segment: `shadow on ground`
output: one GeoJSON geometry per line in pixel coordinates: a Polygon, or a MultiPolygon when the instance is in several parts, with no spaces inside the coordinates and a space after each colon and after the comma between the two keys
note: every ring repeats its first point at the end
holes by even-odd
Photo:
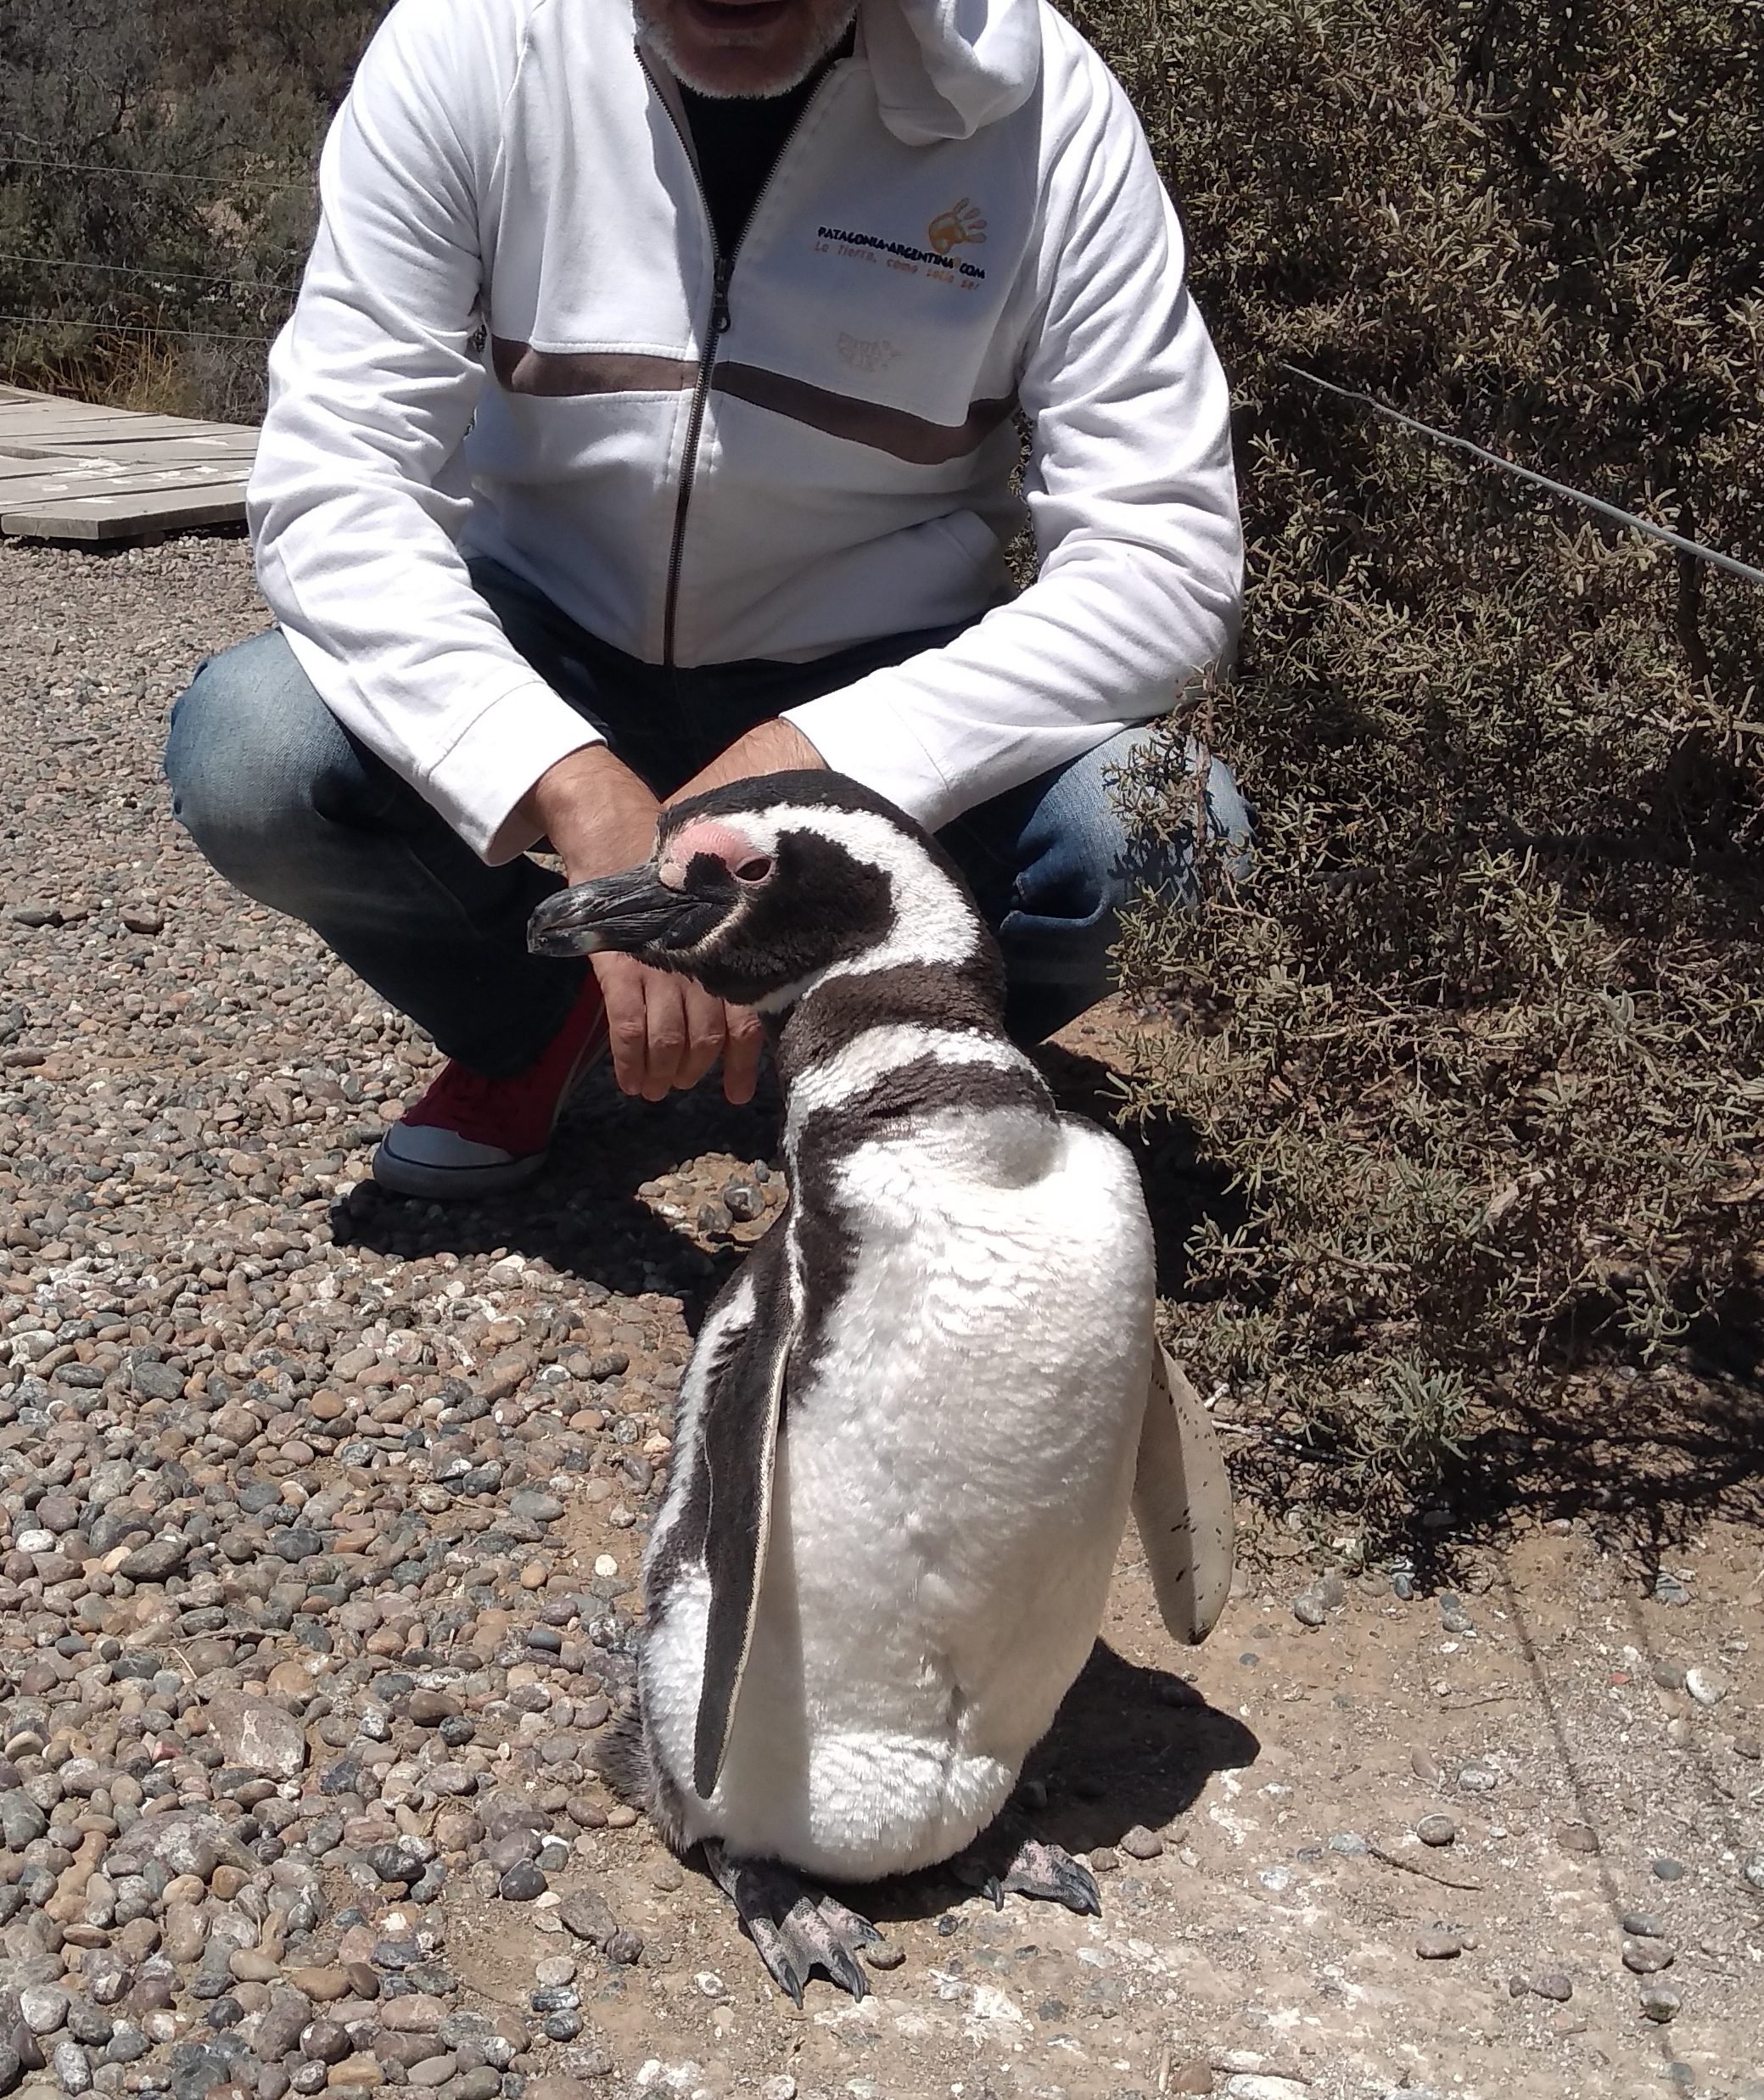
{"type": "Polygon", "coordinates": [[[390,1196],[364,1182],[333,1210],[331,1222],[337,1239],[406,1258],[440,1254],[513,1253],[545,1262],[560,1275],[626,1295],[656,1290],[682,1297],[693,1327],[742,1252],[731,1241],[708,1253],[637,1195],[640,1186],[708,1153],[725,1153],[742,1162],[772,1161],[779,1119],[776,1089],[766,1084],[754,1103],[737,1109],[723,1100],[714,1083],[657,1104],[623,1097],[603,1066],[591,1074],[561,1125],[544,1175],[528,1188],[475,1202],[427,1203],[390,1196]]]}
{"type": "MultiPolygon", "coordinates": [[[[860,1914],[879,1924],[934,1917],[983,1898],[975,1892],[986,1870],[1003,1871],[1009,1856],[1027,1835],[1079,1856],[1115,1845],[1134,1827],[1162,1829],[1194,1806],[1213,1773],[1249,1767],[1261,1752],[1258,1739],[1241,1722],[1209,1705],[1194,1688],[1169,1672],[1130,1664],[1100,1638],[1047,1734],[1031,1754],[1013,1806],[958,1865],[950,1864],[900,1879],[848,1888],[840,1892],[860,1914]]],[[[1106,1914],[1110,1887],[1105,1877],[1099,1884],[1106,1914]]]]}

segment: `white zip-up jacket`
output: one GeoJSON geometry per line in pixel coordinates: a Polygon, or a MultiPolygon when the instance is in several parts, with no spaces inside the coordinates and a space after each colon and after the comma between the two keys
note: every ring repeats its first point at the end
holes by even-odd
{"type": "Polygon", "coordinates": [[[861,0],[856,53],[833,64],[785,148],[733,257],[719,257],[672,81],[636,42],[629,0],[400,0],[369,48],[322,154],[322,219],[294,313],[271,354],[271,399],[249,495],[260,585],[296,656],[329,708],[494,863],[533,843],[516,809],[540,773],[595,734],[515,652],[468,577],[466,555],[493,555],[604,642],[652,664],[812,659],[880,636],[973,621],[959,637],[787,713],[826,759],[933,826],[1171,707],[1182,683],[1233,647],[1242,565],[1224,376],[1184,283],[1182,236],[1135,118],[1101,59],[1043,0],[861,0]],[[1018,415],[1032,435],[1022,486],[1039,556],[1038,580],[1008,603],[1002,551],[1017,529],[1018,415]]]}

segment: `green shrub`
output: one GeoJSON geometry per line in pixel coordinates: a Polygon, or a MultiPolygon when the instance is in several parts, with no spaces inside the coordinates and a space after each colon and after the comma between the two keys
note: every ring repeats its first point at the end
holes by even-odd
{"type": "MultiPolygon", "coordinates": [[[[1185,720],[1237,769],[1259,814],[1255,867],[1241,882],[1213,866],[1212,909],[1191,918],[1146,899],[1123,943],[1128,984],[1188,1024],[1141,1037],[1130,1107],[1184,1116],[1238,1189],[1239,1210],[1200,1228],[1174,1326],[1201,1369],[1328,1459],[1313,1487],[1392,1524],[1456,1464],[1465,1437],[1506,1400],[1538,1400],[1590,1336],[1647,1354],[1756,1275],[1764,1173],[1764,590],[1673,553],[1320,395],[1281,369],[1290,361],[1677,529],[1764,565],[1764,117],[1760,18],[1688,0],[1566,6],[1259,0],[1096,3],[1079,17],[1124,74],[1185,216],[1197,291],[1233,377],[1252,570],[1248,631],[1234,679],[1188,701],[1185,720]]],[[[1138,823],[1161,833],[1190,825],[1193,793],[1168,747],[1123,787],[1138,823]]]]}
{"type": "Polygon", "coordinates": [[[312,171],[325,128],[385,0],[112,0],[82,15],[54,0],[7,0],[0,13],[0,378],[123,405],[249,422],[262,411],[266,344],[290,309],[315,217],[312,171]]]}

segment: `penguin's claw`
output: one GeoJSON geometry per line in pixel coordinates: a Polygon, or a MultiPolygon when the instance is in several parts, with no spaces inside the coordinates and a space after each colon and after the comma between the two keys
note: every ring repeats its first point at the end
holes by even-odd
{"type": "Polygon", "coordinates": [[[857,1957],[860,1947],[880,1941],[882,1936],[870,1922],[831,1896],[817,1894],[777,1862],[735,1860],[715,1844],[706,1844],[704,1852],[710,1872],[731,1900],[769,1974],[799,2009],[803,2005],[805,1985],[816,1968],[859,2002],[867,1996],[867,1980],[857,1957]]]}
{"type": "Polygon", "coordinates": [[[1059,1847],[1029,1839],[1019,1850],[1003,1880],[1003,1887],[1031,1898],[1056,1901],[1079,1915],[1101,1916],[1100,1894],[1089,1870],[1059,1847]]]}

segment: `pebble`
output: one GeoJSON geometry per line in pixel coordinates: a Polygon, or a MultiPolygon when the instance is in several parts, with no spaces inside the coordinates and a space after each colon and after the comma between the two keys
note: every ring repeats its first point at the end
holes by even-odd
{"type": "Polygon", "coordinates": [[[1565,1973],[1551,1971],[1536,1973],[1526,1980],[1526,1987],[1534,1994],[1547,2000],[1566,2004],[1573,1996],[1572,1980],[1565,1973]]]}
{"type": "Polygon", "coordinates": [[[18,1992],[19,2015],[32,2035],[40,2036],[54,2033],[64,2024],[69,2011],[69,1994],[56,1985],[28,1985],[18,1992]]]}
{"type": "Polygon", "coordinates": [[[1420,1959],[1435,1961],[1456,1958],[1465,1950],[1463,1935],[1455,1929],[1436,1927],[1425,1929],[1417,1935],[1414,1950],[1420,1959]]]}
{"type": "Polygon", "coordinates": [[[1625,1967],[1636,1974],[1652,1974],[1670,1967],[1675,1958],[1671,1947],[1657,1940],[1627,1940],[1622,1946],[1622,1960],[1625,1967]]]}
{"type": "Polygon", "coordinates": [[[1672,1857],[1661,1856],[1652,1860],[1651,1871],[1656,1878],[1663,1881],[1673,1882],[1684,1878],[1686,1870],[1683,1863],[1672,1857]]]}
{"type": "Polygon", "coordinates": [[[1682,1996],[1674,1986],[1658,1983],[1650,1983],[1643,1986],[1639,1993],[1639,2008],[1646,2018],[1658,2024],[1669,2024],[1682,2008],[1682,1996]]]}
{"type": "Polygon", "coordinates": [[[1439,1848],[1453,1845],[1458,1834],[1458,1828],[1454,1821],[1448,1814],[1435,1812],[1422,1816],[1414,1825],[1415,1834],[1421,1843],[1431,1847],[1439,1848]]]}
{"type": "Polygon", "coordinates": [[[1117,1840],[1118,1849],[1134,1859],[1146,1861],[1161,1856],[1165,1850],[1162,1839],[1157,1833],[1143,1825],[1134,1825],[1117,1840]]]}
{"type": "Polygon", "coordinates": [[[1576,1823],[1560,1826],[1556,1833],[1557,1842],[1562,1850],[1576,1854],[1597,1855],[1601,1848],[1596,1834],[1588,1825],[1576,1823]]]}
{"type": "Polygon", "coordinates": [[[1638,1939],[1662,1939],[1666,1936],[1664,1926],[1652,1914],[1637,1912],[1624,1913],[1620,1919],[1621,1930],[1625,1934],[1638,1939]]]}
{"type": "Polygon", "coordinates": [[[1696,1666],[1686,1670],[1684,1678],[1684,1688],[1693,1700],[1701,1706],[1712,1706],[1728,1696],[1731,1683],[1725,1673],[1711,1666],[1696,1666]]]}

